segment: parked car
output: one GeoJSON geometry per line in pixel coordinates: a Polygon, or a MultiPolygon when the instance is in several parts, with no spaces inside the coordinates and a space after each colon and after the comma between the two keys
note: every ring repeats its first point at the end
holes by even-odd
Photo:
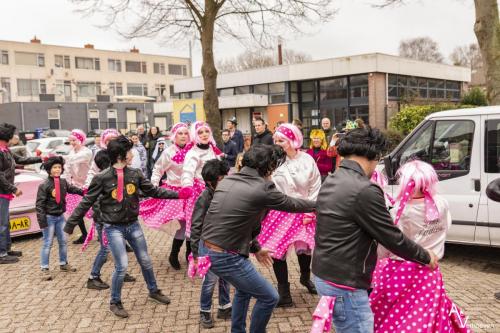
{"type": "MultiPolygon", "coordinates": [[[[41,156],[41,155],[45,156],[52,153],[55,153],[55,149],[66,141],[67,141],[67,137],[52,137],[48,138],[37,139],[31,140],[26,143],[27,155],[30,156],[41,156]]],[[[34,170],[38,172],[40,171],[40,164],[34,164],[28,167],[29,169],[34,170]]]]}
{"type": "MultiPolygon", "coordinates": [[[[70,150],[71,150],[71,146],[69,142],[70,141],[65,141],[64,143],[58,146],[54,149],[54,154],[59,155],[68,155],[70,150]]],[[[95,139],[93,138],[87,138],[85,141],[84,145],[89,148],[95,143],[95,139]]]]}
{"type": "Polygon", "coordinates": [[[23,193],[21,196],[15,198],[11,201],[9,210],[10,230],[12,237],[16,237],[21,235],[41,232],[37,221],[35,204],[38,187],[47,177],[42,174],[21,170],[16,171],[15,181],[16,185],[23,193]]]}
{"type": "Polygon", "coordinates": [[[390,153],[378,167],[379,171],[385,172],[389,179],[389,184],[385,189],[388,193],[397,194],[399,189],[395,182],[395,173],[400,166],[411,159],[420,159],[433,165],[439,177],[438,193],[444,196],[449,203],[452,220],[452,225],[448,233],[447,241],[451,242],[483,245],[500,246],[500,203],[487,198],[485,191],[488,185],[494,180],[500,177],[500,106],[477,108],[446,111],[435,113],[428,116],[390,153]]]}
{"type": "Polygon", "coordinates": [[[46,129],[48,130],[44,130],[42,134],[42,137],[46,138],[47,137],[68,137],[71,133],[71,131],[62,129],[46,129]]]}

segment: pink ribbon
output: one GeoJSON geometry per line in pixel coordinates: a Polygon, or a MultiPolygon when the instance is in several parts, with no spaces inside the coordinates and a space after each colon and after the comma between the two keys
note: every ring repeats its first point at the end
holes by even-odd
{"type": "Polygon", "coordinates": [[[382,175],[379,171],[375,170],[372,175],[371,180],[373,182],[381,187],[384,193],[384,194],[391,204],[392,205],[396,204],[395,203],[395,201],[393,197],[386,192],[385,192],[384,188],[387,184],[387,181],[384,175],[382,175]]]}
{"type": "Polygon", "coordinates": [[[312,317],[313,321],[312,327],[310,333],[319,333],[330,332],[332,324],[332,318],[336,297],[334,296],[322,296],[314,312],[312,317]]]}
{"type": "MultiPolygon", "coordinates": [[[[439,212],[436,205],[434,200],[431,195],[427,190],[422,191],[424,195],[425,205],[425,218],[427,223],[439,219],[439,212]]],[[[400,199],[399,206],[394,223],[397,225],[406,205],[411,198],[415,187],[415,183],[412,179],[407,185],[403,193],[403,195],[400,199]]]]}
{"type": "Polygon", "coordinates": [[[208,256],[204,256],[198,257],[197,262],[197,266],[195,266],[194,261],[192,254],[190,254],[188,258],[189,263],[188,268],[188,275],[192,280],[197,275],[201,278],[203,278],[208,272],[210,268],[211,264],[210,257],[208,256]]]}

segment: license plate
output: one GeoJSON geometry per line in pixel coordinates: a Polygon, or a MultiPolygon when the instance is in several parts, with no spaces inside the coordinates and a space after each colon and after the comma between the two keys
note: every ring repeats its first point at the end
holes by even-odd
{"type": "Polygon", "coordinates": [[[29,217],[20,217],[18,218],[14,218],[10,220],[10,231],[13,232],[30,229],[31,223],[31,221],[29,217]]]}

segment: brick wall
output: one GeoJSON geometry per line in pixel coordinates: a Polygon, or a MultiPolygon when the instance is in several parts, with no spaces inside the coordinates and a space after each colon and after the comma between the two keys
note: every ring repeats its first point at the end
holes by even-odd
{"type": "Polygon", "coordinates": [[[372,127],[376,127],[380,129],[384,129],[386,128],[385,124],[386,120],[385,110],[386,102],[386,73],[370,73],[368,76],[369,98],[369,122],[372,127]]]}

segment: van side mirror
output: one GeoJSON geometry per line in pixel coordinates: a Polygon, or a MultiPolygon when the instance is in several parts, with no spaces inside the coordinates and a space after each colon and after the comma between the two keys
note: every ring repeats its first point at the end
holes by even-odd
{"type": "Polygon", "coordinates": [[[494,201],[499,202],[500,202],[500,178],[499,178],[489,183],[486,189],[486,194],[488,198],[494,201]]]}

